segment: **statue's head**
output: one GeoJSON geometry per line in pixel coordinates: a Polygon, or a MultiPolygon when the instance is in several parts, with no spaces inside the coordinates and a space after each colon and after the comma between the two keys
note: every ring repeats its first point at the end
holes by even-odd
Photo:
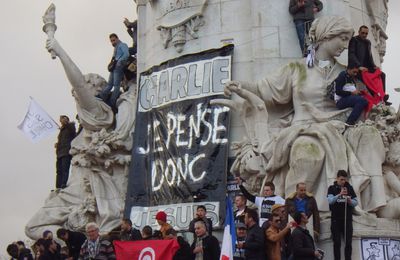
{"type": "MultiPolygon", "coordinates": [[[[91,73],[84,75],[84,87],[92,91],[91,95],[92,94],[94,96],[98,95],[105,87],[107,84],[107,83],[104,78],[97,74],[91,73]]],[[[74,88],[73,90],[72,88],[72,96],[76,97],[74,88]]]]}
{"type": "Polygon", "coordinates": [[[85,86],[92,88],[96,94],[100,93],[105,87],[107,84],[106,80],[104,78],[97,74],[91,73],[84,75],[85,82],[85,86]]]}
{"type": "Polygon", "coordinates": [[[336,16],[324,16],[315,20],[312,24],[309,33],[311,42],[315,47],[317,51],[320,47],[326,50],[332,56],[338,56],[348,47],[348,43],[354,33],[354,29],[348,20],[342,17],[336,16]]]}

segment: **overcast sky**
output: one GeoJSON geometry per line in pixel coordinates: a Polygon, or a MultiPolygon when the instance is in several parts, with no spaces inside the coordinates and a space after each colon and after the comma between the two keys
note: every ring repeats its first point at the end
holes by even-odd
{"type": "MultiPolygon", "coordinates": [[[[2,92],[0,106],[0,152],[1,168],[0,195],[0,255],[5,254],[5,247],[13,241],[26,239],[24,232],[25,224],[41,206],[55,184],[55,159],[54,144],[56,140],[56,134],[36,144],[32,144],[16,127],[23,120],[31,95],[56,121],[61,113],[75,118],[75,104],[70,93],[70,87],[59,60],[52,60],[44,47],[46,36],[42,31],[42,15],[51,2],[47,0],[28,1],[24,0],[1,0],[0,19],[1,36],[0,51],[0,75],[2,92]]],[[[107,78],[106,65],[112,54],[112,48],[108,39],[109,33],[116,32],[124,42],[131,43],[122,23],[124,17],[132,18],[136,17],[136,8],[133,0],[55,0],[57,31],[55,36],[84,73],[95,72],[107,78]]],[[[400,57],[400,35],[398,28],[400,24],[400,0],[390,0],[387,51],[383,68],[387,75],[387,88],[400,87],[400,76],[397,76],[400,57]]],[[[399,101],[399,94],[391,94],[391,99],[398,107],[399,101]]]]}

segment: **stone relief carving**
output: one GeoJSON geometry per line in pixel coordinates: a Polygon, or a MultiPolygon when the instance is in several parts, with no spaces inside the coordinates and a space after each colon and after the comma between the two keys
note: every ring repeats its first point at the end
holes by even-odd
{"type": "Polygon", "coordinates": [[[105,79],[96,74],[83,74],[54,37],[47,39],[46,48],[59,58],[72,87],[72,94],[76,102],[79,120],[84,130],[73,140],[70,152],[73,156],[70,177],[67,188],[52,192],[41,209],[34,215],[27,225],[25,231],[28,236],[34,239],[41,237],[42,232],[47,229],[55,231],[60,227],[64,227],[75,230],[83,230],[87,222],[96,221],[99,225],[101,232],[108,232],[119,225],[123,210],[126,191],[128,170],[131,156],[132,134],[135,119],[136,101],[136,84],[131,83],[128,91],[122,94],[117,102],[118,112],[115,116],[112,109],[100,99],[95,97],[106,85],[105,79]]]}
{"type": "Polygon", "coordinates": [[[381,64],[383,62],[383,58],[386,52],[386,40],[389,38],[385,32],[387,24],[388,14],[388,0],[366,0],[365,2],[368,13],[371,20],[371,31],[376,43],[375,47],[379,56],[381,64]]]}
{"type": "Polygon", "coordinates": [[[202,16],[207,0],[172,0],[168,1],[159,1],[161,2],[153,1],[151,2],[152,6],[158,17],[157,20],[159,24],[157,28],[160,32],[160,36],[162,40],[164,48],[168,48],[170,45],[174,46],[178,53],[182,52],[188,36],[194,39],[198,39],[198,30],[204,23],[202,16]]]}

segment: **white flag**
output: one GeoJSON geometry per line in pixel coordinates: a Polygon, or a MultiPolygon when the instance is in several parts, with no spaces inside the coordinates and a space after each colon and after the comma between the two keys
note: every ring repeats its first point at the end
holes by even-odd
{"type": "Polygon", "coordinates": [[[26,114],[24,119],[18,127],[31,141],[35,143],[51,134],[56,131],[57,131],[59,127],[57,123],[49,116],[47,112],[45,112],[35,100],[31,96],[31,98],[27,114],[26,114]]]}

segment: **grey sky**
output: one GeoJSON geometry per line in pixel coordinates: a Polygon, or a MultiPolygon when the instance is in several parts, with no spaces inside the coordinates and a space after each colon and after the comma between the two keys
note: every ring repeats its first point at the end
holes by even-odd
{"type": "MultiPolygon", "coordinates": [[[[46,36],[42,31],[42,15],[51,2],[46,0],[33,1],[15,0],[1,0],[2,6],[0,10],[0,25],[2,37],[0,52],[0,76],[3,92],[0,104],[0,119],[1,123],[0,134],[1,143],[0,150],[1,165],[0,200],[1,211],[0,216],[0,255],[5,254],[5,246],[13,241],[26,239],[24,232],[24,226],[29,219],[42,205],[55,183],[55,161],[54,146],[56,134],[36,144],[32,144],[16,127],[25,116],[30,95],[57,121],[60,114],[66,114],[73,119],[75,115],[75,105],[70,93],[70,88],[59,60],[52,60],[44,47],[46,36]]],[[[124,17],[132,18],[136,16],[136,9],[133,0],[55,0],[57,31],[55,36],[84,73],[95,72],[107,77],[106,65],[112,54],[112,48],[108,39],[108,33],[116,32],[124,42],[131,43],[122,23],[124,17]]],[[[400,23],[400,0],[390,0],[387,51],[383,68],[387,75],[387,86],[393,102],[398,106],[400,95],[391,93],[394,87],[400,87],[400,78],[397,74],[400,57],[400,35],[397,27],[400,23]]]]}

